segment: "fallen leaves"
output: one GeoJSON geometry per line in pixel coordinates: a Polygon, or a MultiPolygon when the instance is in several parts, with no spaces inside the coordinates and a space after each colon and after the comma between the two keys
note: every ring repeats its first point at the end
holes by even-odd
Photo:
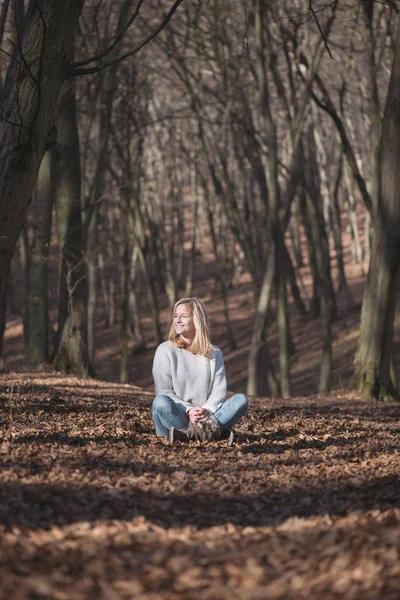
{"type": "Polygon", "coordinates": [[[4,376],[0,381],[1,408],[0,461],[0,598],[78,600],[89,598],[122,599],[270,599],[397,599],[400,586],[400,458],[398,441],[400,406],[361,402],[353,393],[279,401],[251,398],[249,412],[237,428],[237,443],[229,448],[225,442],[170,446],[154,436],[150,415],[151,394],[138,388],[52,376],[41,379],[27,375],[12,383],[4,376]]]}

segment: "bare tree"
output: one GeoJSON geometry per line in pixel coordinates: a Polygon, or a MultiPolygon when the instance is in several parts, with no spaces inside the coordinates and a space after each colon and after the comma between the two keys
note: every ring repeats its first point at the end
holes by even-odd
{"type": "Polygon", "coordinates": [[[400,265],[400,170],[399,166],[400,148],[400,139],[397,133],[400,126],[400,104],[398,100],[400,93],[400,15],[397,19],[397,35],[393,62],[382,127],[381,148],[381,163],[379,200],[374,225],[375,230],[370,265],[363,302],[360,335],[355,362],[355,372],[352,383],[359,391],[368,396],[384,400],[398,399],[398,394],[390,367],[391,365],[393,341],[393,323],[398,290],[398,281],[400,265]]]}
{"type": "Polygon", "coordinates": [[[1,169],[0,174],[0,290],[3,286],[15,246],[23,225],[25,214],[28,207],[46,145],[47,136],[52,124],[56,103],[60,89],[67,72],[74,33],[84,0],[44,0],[40,4],[31,0],[26,15],[18,46],[11,59],[1,95],[0,152],[1,169]]]}

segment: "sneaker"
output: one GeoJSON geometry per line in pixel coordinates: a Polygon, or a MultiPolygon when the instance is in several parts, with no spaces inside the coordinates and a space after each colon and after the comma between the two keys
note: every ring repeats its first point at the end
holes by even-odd
{"type": "Polygon", "coordinates": [[[168,439],[170,443],[174,443],[178,441],[182,442],[199,441],[203,441],[204,439],[202,429],[197,425],[190,424],[187,429],[183,431],[173,427],[169,428],[168,439]]]}
{"type": "Polygon", "coordinates": [[[169,429],[168,438],[169,442],[172,444],[178,441],[184,442],[188,442],[190,440],[189,439],[186,433],[175,428],[176,427],[172,427],[169,429]]]}

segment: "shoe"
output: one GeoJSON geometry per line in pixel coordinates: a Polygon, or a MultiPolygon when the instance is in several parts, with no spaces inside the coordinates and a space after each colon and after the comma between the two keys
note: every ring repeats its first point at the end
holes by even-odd
{"type": "Polygon", "coordinates": [[[209,414],[208,416],[199,420],[197,424],[201,431],[203,441],[216,441],[222,439],[222,432],[221,427],[217,419],[214,414],[209,414]]]}
{"type": "Polygon", "coordinates": [[[203,433],[200,427],[196,425],[190,424],[186,430],[180,430],[174,427],[170,427],[168,434],[168,441],[172,444],[178,441],[182,442],[199,441],[203,441],[203,433]]]}
{"type": "Polygon", "coordinates": [[[175,443],[177,441],[187,442],[189,441],[188,437],[184,431],[180,431],[174,427],[170,427],[168,435],[168,439],[171,444],[175,443]]]}
{"type": "Polygon", "coordinates": [[[169,428],[168,438],[170,443],[174,443],[177,441],[185,442],[194,441],[208,441],[208,442],[220,440],[222,439],[223,435],[219,422],[213,414],[211,414],[206,417],[201,419],[195,424],[189,424],[188,428],[184,430],[179,430],[174,427],[169,428]]]}

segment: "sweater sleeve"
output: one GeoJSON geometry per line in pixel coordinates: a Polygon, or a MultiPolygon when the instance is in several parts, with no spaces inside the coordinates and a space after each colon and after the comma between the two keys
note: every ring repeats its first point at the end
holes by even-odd
{"type": "Polygon", "coordinates": [[[216,355],[215,375],[211,391],[206,402],[203,406],[205,408],[211,413],[215,413],[220,407],[226,399],[227,386],[224,362],[223,355],[220,349],[218,349],[216,355]]]}
{"type": "Polygon", "coordinates": [[[186,402],[176,395],[173,387],[171,369],[171,360],[168,352],[164,344],[161,344],[156,351],[153,362],[153,370],[152,370],[155,386],[155,392],[156,396],[165,395],[186,408],[186,410],[194,406],[190,403],[186,402]]]}

